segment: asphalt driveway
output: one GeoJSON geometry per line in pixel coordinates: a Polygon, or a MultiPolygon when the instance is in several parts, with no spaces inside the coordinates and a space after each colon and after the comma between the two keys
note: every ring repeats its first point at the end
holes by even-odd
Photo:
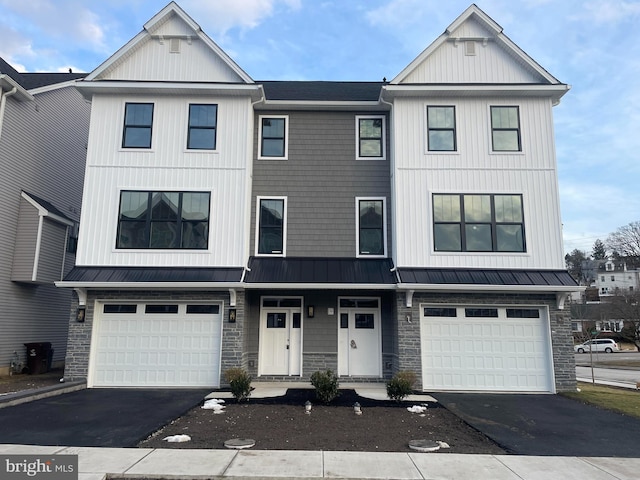
{"type": "Polygon", "coordinates": [[[212,390],[192,389],[85,389],[23,404],[0,409],[0,443],[5,444],[83,446],[112,447],[132,447],[152,433],[198,404],[212,390]]]}
{"type": "Polygon", "coordinates": [[[640,457],[640,420],[581,403],[558,395],[537,395],[450,393],[434,393],[434,397],[449,410],[496,442],[511,454],[526,455],[555,456],[617,457],[640,457]]]}

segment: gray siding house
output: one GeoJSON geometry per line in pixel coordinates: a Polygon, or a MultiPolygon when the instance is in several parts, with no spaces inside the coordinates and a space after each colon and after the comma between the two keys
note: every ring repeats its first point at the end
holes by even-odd
{"type": "Polygon", "coordinates": [[[221,387],[226,369],[242,366],[258,381],[301,381],[320,369],[334,369],[343,381],[383,382],[400,370],[414,370],[421,390],[554,392],[576,388],[570,319],[563,302],[578,287],[564,269],[552,111],[568,89],[509,40],[494,21],[473,4],[391,82],[255,81],[227,56],[174,1],[148,21],[141,32],[76,86],[92,106],[85,183],[76,266],[57,286],[74,289],[65,378],[86,380],[90,387],[221,387]]]}
{"type": "Polygon", "coordinates": [[[51,342],[54,364],[60,367],[65,359],[71,297],[71,291],[58,289],[53,285],[73,268],[75,241],[80,213],[90,107],[73,86],[73,82],[85,74],[63,73],[20,73],[0,58],[0,163],[3,172],[0,176],[0,204],[4,213],[5,227],[0,231],[3,247],[0,252],[0,375],[22,371],[28,365],[24,343],[51,342]]]}

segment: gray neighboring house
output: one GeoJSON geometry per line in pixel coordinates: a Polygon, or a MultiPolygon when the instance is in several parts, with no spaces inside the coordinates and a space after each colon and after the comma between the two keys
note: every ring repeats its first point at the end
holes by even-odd
{"type": "Polygon", "coordinates": [[[73,267],[81,203],[90,107],[72,85],[86,74],[75,73],[20,73],[0,58],[0,163],[2,170],[0,177],[0,205],[4,214],[5,223],[0,235],[3,245],[0,255],[0,375],[21,371],[28,365],[24,343],[50,342],[53,350],[52,362],[60,367],[65,359],[71,297],[71,292],[55,288],[54,283],[73,267]]]}
{"type": "Polygon", "coordinates": [[[580,289],[564,268],[552,109],[570,88],[551,75],[505,36],[500,26],[473,4],[391,82],[255,81],[221,50],[177,4],[172,2],[145,24],[144,29],[76,86],[93,105],[76,267],[57,285],[77,292],[71,314],[78,312],[84,321],[70,323],[65,378],[86,380],[89,387],[220,387],[228,367],[244,367],[258,381],[307,381],[314,371],[330,368],[344,381],[383,382],[400,370],[414,370],[422,390],[551,392],[576,389],[569,309],[563,308],[570,292],[580,289]]]}

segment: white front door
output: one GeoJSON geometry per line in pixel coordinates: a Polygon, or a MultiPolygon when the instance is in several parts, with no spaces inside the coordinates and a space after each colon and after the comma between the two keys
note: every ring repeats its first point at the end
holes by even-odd
{"type": "Polygon", "coordinates": [[[301,307],[290,308],[268,307],[263,306],[261,310],[260,351],[259,371],[261,375],[301,375],[301,307]]]}
{"type": "Polygon", "coordinates": [[[338,372],[340,376],[373,376],[380,377],[382,374],[380,312],[378,299],[340,299],[338,341],[339,345],[338,372]]]}

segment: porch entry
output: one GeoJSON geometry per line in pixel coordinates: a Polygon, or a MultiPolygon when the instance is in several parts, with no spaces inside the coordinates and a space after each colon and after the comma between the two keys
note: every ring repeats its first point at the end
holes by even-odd
{"type": "Polygon", "coordinates": [[[302,298],[280,298],[262,297],[261,302],[260,319],[259,362],[258,375],[283,375],[292,376],[301,375],[302,333],[302,298]]]}
{"type": "Polygon", "coordinates": [[[381,327],[380,298],[339,298],[338,323],[338,375],[343,376],[367,376],[382,377],[381,341],[381,327]]]}

